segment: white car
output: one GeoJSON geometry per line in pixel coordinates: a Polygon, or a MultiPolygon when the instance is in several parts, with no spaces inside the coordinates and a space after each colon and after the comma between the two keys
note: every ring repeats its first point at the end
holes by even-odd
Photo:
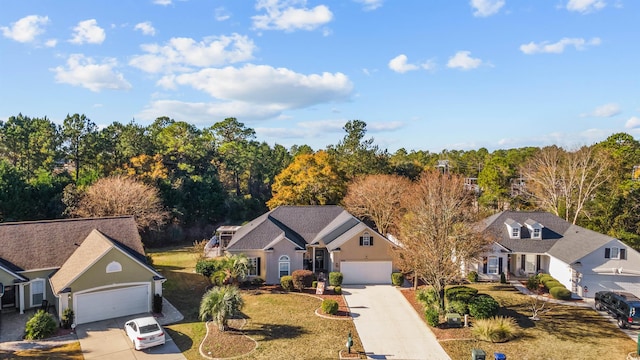
{"type": "Polygon", "coordinates": [[[155,346],[165,344],[165,336],[163,328],[158,323],[154,317],[150,316],[148,317],[138,318],[127,321],[124,327],[127,335],[132,342],[136,350],[144,349],[155,346]]]}

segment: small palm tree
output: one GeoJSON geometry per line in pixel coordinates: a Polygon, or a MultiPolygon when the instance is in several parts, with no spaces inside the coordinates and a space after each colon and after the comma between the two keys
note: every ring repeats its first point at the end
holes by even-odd
{"type": "Polygon", "coordinates": [[[228,319],[234,316],[238,315],[244,304],[238,288],[234,286],[222,286],[220,287],[215,287],[205,293],[202,298],[200,306],[199,314],[202,321],[204,321],[210,317],[217,324],[220,331],[226,331],[228,319]]]}

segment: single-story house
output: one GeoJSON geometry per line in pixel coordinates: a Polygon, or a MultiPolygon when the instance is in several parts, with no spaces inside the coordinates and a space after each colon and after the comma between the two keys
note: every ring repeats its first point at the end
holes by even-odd
{"type": "Polygon", "coordinates": [[[482,261],[472,264],[466,269],[477,271],[481,280],[497,280],[502,272],[512,277],[523,278],[540,273],[548,273],[579,297],[593,297],[595,292],[603,290],[626,291],[640,296],[640,253],[617,239],[570,223],[550,213],[545,212],[503,211],[484,220],[484,232],[495,237],[496,241],[482,257],[482,261]]]}
{"type": "Polygon", "coordinates": [[[162,284],[166,279],[147,264],[144,250],[134,217],[122,217],[94,218],[7,223],[0,224],[0,282],[2,310],[14,309],[22,313],[28,309],[42,307],[43,303],[51,305],[59,319],[65,309],[70,308],[74,311],[76,324],[84,323],[151,311],[154,294],[162,295],[162,284]]]}
{"type": "Polygon", "coordinates": [[[343,272],[343,284],[387,284],[391,282],[391,274],[394,269],[391,250],[393,243],[339,206],[280,206],[253,220],[236,230],[225,250],[228,254],[245,254],[253,266],[250,276],[263,278],[267,284],[278,284],[282,276],[289,275],[294,271],[300,269],[307,269],[316,273],[343,272]]]}

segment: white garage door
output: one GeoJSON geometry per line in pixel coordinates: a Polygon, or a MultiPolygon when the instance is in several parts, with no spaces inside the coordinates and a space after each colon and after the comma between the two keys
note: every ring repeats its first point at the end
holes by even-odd
{"type": "Polygon", "coordinates": [[[605,275],[595,275],[591,276],[586,276],[582,279],[581,284],[583,286],[588,286],[588,292],[582,296],[591,298],[594,297],[595,292],[607,290],[610,291],[615,291],[628,292],[640,297],[640,276],[605,275]]]}
{"type": "Polygon", "coordinates": [[[341,271],[343,275],[343,284],[391,284],[392,262],[390,261],[346,261],[341,263],[341,271]]]}
{"type": "Polygon", "coordinates": [[[142,285],[118,289],[101,291],[84,294],[79,294],[74,297],[76,323],[79,324],[102,320],[128,315],[148,312],[150,309],[150,285],[142,285]]]}

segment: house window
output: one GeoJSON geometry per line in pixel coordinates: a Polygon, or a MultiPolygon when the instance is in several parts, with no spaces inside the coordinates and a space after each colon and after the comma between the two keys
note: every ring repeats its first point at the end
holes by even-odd
{"type": "Polygon", "coordinates": [[[109,263],[106,268],[106,273],[122,272],[122,267],[120,263],[115,261],[113,261],[109,263]]]}
{"type": "Polygon", "coordinates": [[[279,259],[279,277],[286,276],[290,274],[290,258],[286,255],[282,255],[279,259]]]}
{"type": "Polygon", "coordinates": [[[373,246],[373,239],[368,232],[365,232],[361,238],[360,236],[360,246],[373,246]]]}
{"type": "Polygon", "coordinates": [[[33,306],[37,306],[41,305],[43,300],[44,300],[44,280],[42,279],[38,279],[31,282],[31,305],[33,306]]]}
{"type": "Polygon", "coordinates": [[[514,238],[519,238],[520,236],[520,229],[518,228],[513,228],[512,231],[511,237],[514,238]]]}
{"type": "Polygon", "coordinates": [[[251,276],[259,276],[260,274],[260,258],[256,257],[252,257],[254,258],[248,258],[249,265],[250,267],[248,275],[251,276]]]}
{"type": "Polygon", "coordinates": [[[612,247],[611,250],[610,258],[613,259],[618,259],[620,258],[619,253],[619,248],[615,247],[612,247]]]}
{"type": "Polygon", "coordinates": [[[609,248],[605,248],[605,258],[610,259],[615,259],[626,260],[626,249],[624,248],[613,247],[609,248]]]}
{"type": "Polygon", "coordinates": [[[498,274],[498,258],[494,256],[492,256],[488,258],[488,262],[487,273],[490,274],[498,274]]]}
{"type": "Polygon", "coordinates": [[[538,239],[541,237],[541,229],[537,228],[534,228],[533,231],[533,236],[531,237],[538,239]]]}

